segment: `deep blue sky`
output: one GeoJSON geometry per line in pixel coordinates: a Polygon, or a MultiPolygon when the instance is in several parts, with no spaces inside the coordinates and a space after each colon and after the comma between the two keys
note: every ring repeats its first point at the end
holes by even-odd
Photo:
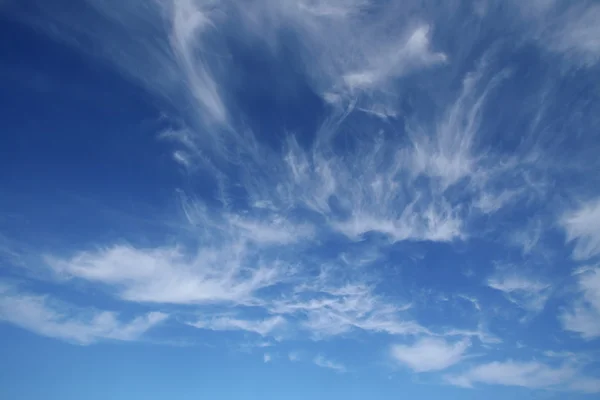
{"type": "Polygon", "coordinates": [[[592,398],[600,393],[600,103],[600,3],[554,0],[502,1],[230,0],[67,1],[0,1],[0,163],[0,397],[10,399],[138,399],[194,398],[235,399],[325,398],[530,399],[592,398]]]}

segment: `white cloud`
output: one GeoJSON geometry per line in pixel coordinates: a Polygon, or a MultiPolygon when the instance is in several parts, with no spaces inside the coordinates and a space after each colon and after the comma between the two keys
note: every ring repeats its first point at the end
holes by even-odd
{"type": "Polygon", "coordinates": [[[430,25],[423,23],[416,24],[414,20],[393,5],[386,6],[363,0],[333,0],[283,1],[263,0],[244,6],[238,11],[243,15],[242,24],[251,34],[259,37],[275,49],[282,29],[293,32],[300,42],[297,54],[302,60],[316,91],[330,100],[333,94],[342,98],[345,105],[353,101],[358,91],[379,92],[373,97],[382,100],[381,93],[389,90],[386,84],[397,78],[418,70],[444,63],[447,59],[443,53],[433,50],[430,41],[430,25]],[[396,18],[390,20],[385,13],[378,15],[383,8],[396,12],[396,18]]]}
{"type": "MultiPolygon", "coordinates": [[[[453,102],[440,112],[441,116],[433,123],[409,119],[405,124],[407,133],[404,141],[400,143],[381,133],[364,137],[357,135],[357,148],[343,154],[337,154],[333,141],[343,135],[343,122],[327,121],[320,130],[313,146],[305,150],[294,138],[288,139],[283,168],[288,173],[280,178],[277,193],[256,193],[256,199],[262,201],[268,200],[279,207],[304,207],[322,216],[330,228],[353,240],[361,240],[369,233],[379,233],[387,236],[392,242],[409,241],[454,242],[468,237],[467,227],[472,220],[486,215],[490,215],[510,205],[517,198],[529,196],[530,185],[524,183],[526,177],[514,172],[528,170],[517,157],[501,158],[480,149],[481,123],[489,94],[510,75],[505,71],[491,72],[490,60],[484,60],[464,78],[462,87],[453,102]]],[[[259,182],[254,182],[252,188],[261,186],[259,182]]]]}
{"type": "Polygon", "coordinates": [[[590,339],[600,337],[600,313],[596,310],[586,306],[575,306],[570,310],[561,314],[560,319],[564,328],[570,331],[579,333],[583,338],[590,339]]]}
{"type": "Polygon", "coordinates": [[[573,258],[577,260],[585,260],[600,254],[600,199],[595,199],[581,204],[577,209],[570,211],[563,215],[561,223],[567,234],[567,242],[574,242],[573,258]]]}
{"type": "MultiPolygon", "coordinates": [[[[191,325],[217,331],[237,330],[270,337],[285,328],[320,339],[359,331],[392,335],[433,336],[391,347],[393,357],[418,372],[443,370],[461,362],[470,347],[470,338],[478,337],[485,345],[502,340],[482,330],[451,329],[436,335],[416,321],[398,301],[380,294],[357,270],[371,264],[362,249],[345,259],[344,273],[331,279],[314,278],[313,270],[331,261],[316,255],[331,239],[365,241],[372,232],[387,236],[389,242],[412,241],[455,243],[469,237],[478,218],[487,218],[527,196],[528,185],[518,171],[526,169],[518,156],[496,156],[488,145],[484,121],[491,94],[510,74],[495,67],[488,56],[459,82],[448,82],[457,92],[435,94],[425,117],[397,108],[398,99],[420,102],[421,93],[402,93],[400,79],[429,69],[455,74],[467,65],[447,63],[449,57],[434,44],[435,22],[420,4],[403,12],[397,2],[374,3],[364,0],[160,1],[139,8],[138,2],[107,6],[104,1],[88,0],[91,12],[69,22],[48,3],[41,14],[66,38],[74,34],[73,42],[88,42],[125,74],[168,101],[181,113],[172,117],[184,126],[161,135],[180,142],[173,156],[192,175],[197,164],[215,180],[206,184],[208,193],[214,183],[217,206],[181,196],[186,222],[183,244],[143,248],[124,244],[110,245],[61,257],[46,257],[47,263],[62,277],[105,285],[124,301],[195,305],[202,318],[191,325]],[[330,113],[308,146],[288,137],[283,154],[260,142],[243,123],[236,104],[231,104],[232,67],[238,60],[227,53],[228,43],[260,45],[258,37],[276,53],[282,32],[294,38],[290,48],[300,62],[291,69],[308,76],[309,85],[327,102],[330,113]],[[366,113],[380,117],[392,127],[377,133],[371,125],[347,123],[355,116],[366,113]],[[266,319],[251,319],[239,305],[256,307],[266,319]],[[342,152],[335,146],[339,141],[349,144],[342,152]],[[306,244],[316,245],[309,252],[301,253],[306,244]]],[[[113,313],[96,313],[88,320],[53,312],[45,298],[26,296],[23,307],[31,314],[50,310],[46,318],[10,316],[5,319],[41,333],[84,343],[104,338],[131,340],[165,316],[157,313],[122,324],[113,313]]],[[[586,259],[600,254],[600,201],[586,203],[562,219],[569,242],[575,243],[574,259],[586,259]]],[[[494,363],[481,366],[453,379],[466,387],[475,382],[518,384],[525,378],[544,383],[556,370],[536,363],[494,363]]],[[[550,294],[550,285],[518,275],[495,275],[487,284],[530,312],[541,312],[550,294]]],[[[589,14],[570,14],[558,31],[564,33],[553,49],[575,52],[592,61],[597,53],[596,28],[589,23],[597,13],[593,8],[589,14]]],[[[561,316],[565,328],[591,338],[600,335],[597,301],[591,279],[580,283],[584,298],[561,316]]],[[[345,367],[318,355],[313,361],[320,366],[344,372],[345,367]]],[[[525,254],[540,240],[537,230],[522,240],[525,254]]],[[[595,381],[579,381],[581,387],[594,388],[595,381]]],[[[451,39],[439,41],[452,50],[451,39]]],[[[480,313],[480,303],[469,299],[480,313]]]]}
{"type": "Polygon", "coordinates": [[[469,340],[464,340],[452,343],[438,338],[423,338],[411,345],[395,345],[391,347],[391,356],[398,362],[408,367],[417,372],[426,372],[443,370],[460,362],[463,358],[470,345],[469,340]]]}
{"type": "Polygon", "coordinates": [[[324,368],[331,369],[335,371],[340,373],[344,373],[347,371],[346,367],[342,364],[328,359],[322,355],[317,355],[313,360],[314,363],[318,366],[324,368]]]}
{"type": "Polygon", "coordinates": [[[60,259],[53,257],[47,257],[48,264],[59,274],[114,286],[121,298],[129,301],[171,303],[196,303],[241,302],[249,301],[256,291],[274,285],[282,279],[282,267],[275,265],[253,265],[246,261],[247,250],[243,244],[234,244],[228,248],[201,248],[196,254],[186,255],[181,248],[173,247],[141,249],[126,245],[117,245],[95,251],[79,252],[69,259],[60,259]]]}
{"type": "Polygon", "coordinates": [[[413,204],[409,204],[403,211],[397,219],[390,220],[375,218],[368,215],[353,215],[351,220],[333,224],[334,228],[355,240],[359,239],[363,234],[374,231],[386,234],[394,241],[412,240],[420,241],[448,242],[462,237],[462,220],[456,215],[449,205],[443,204],[439,207],[431,203],[428,209],[416,211],[413,204]]]}
{"type": "Polygon", "coordinates": [[[524,275],[519,275],[518,273],[509,271],[498,271],[498,273],[488,279],[487,283],[489,287],[503,292],[510,301],[527,310],[533,312],[538,312],[542,311],[551,293],[551,285],[547,283],[538,280],[534,280],[524,275]]]}
{"type": "Polygon", "coordinates": [[[233,228],[243,230],[238,234],[246,236],[248,240],[259,243],[270,244],[279,244],[283,245],[295,243],[303,239],[311,238],[314,234],[314,228],[308,224],[293,224],[289,221],[277,216],[270,220],[264,220],[258,221],[241,218],[238,216],[233,215],[229,217],[229,222],[233,228]]]}
{"type": "Polygon", "coordinates": [[[190,199],[185,194],[180,193],[182,209],[188,222],[196,228],[204,246],[208,244],[217,243],[222,248],[226,246],[234,247],[240,246],[245,248],[254,245],[265,247],[288,246],[312,240],[316,232],[314,225],[307,220],[298,221],[298,219],[280,212],[272,203],[272,199],[255,201],[252,209],[253,213],[241,212],[236,213],[225,211],[228,207],[228,201],[225,187],[221,189],[219,195],[223,208],[218,210],[209,210],[206,204],[196,199],[190,199]]]}
{"type": "Polygon", "coordinates": [[[41,3],[37,13],[31,13],[17,8],[14,17],[43,30],[52,36],[96,57],[102,58],[131,80],[175,106],[188,106],[181,108],[192,112],[186,118],[198,123],[227,125],[228,114],[216,74],[216,66],[205,57],[200,56],[211,40],[204,40],[214,31],[219,14],[218,9],[213,1],[200,1],[188,0],[115,3],[95,0],[86,0],[78,10],[77,19],[63,12],[57,4],[41,3]],[[93,46],[81,45],[93,42],[93,46]]]}
{"type": "Polygon", "coordinates": [[[549,34],[547,45],[552,49],[563,53],[570,58],[578,60],[581,65],[587,66],[591,66],[597,63],[600,59],[600,28],[597,23],[600,18],[600,6],[596,4],[589,6],[581,4],[575,5],[576,4],[561,13],[561,17],[557,21],[556,26],[552,26],[548,28],[549,34]]]}
{"type": "Polygon", "coordinates": [[[286,325],[286,320],[280,316],[276,316],[260,320],[245,320],[224,316],[205,319],[189,324],[195,327],[203,329],[208,329],[216,331],[234,331],[238,330],[256,333],[262,336],[267,336],[286,325]]]}
{"type": "Polygon", "coordinates": [[[301,357],[299,352],[295,351],[294,352],[290,352],[288,355],[288,359],[292,362],[296,362],[300,360],[301,357]]]}
{"type": "Polygon", "coordinates": [[[393,44],[390,49],[380,54],[375,54],[367,59],[365,68],[361,70],[349,72],[343,75],[343,81],[351,91],[358,89],[374,89],[380,87],[386,83],[389,79],[404,75],[412,70],[445,62],[447,58],[445,54],[432,52],[430,49],[429,35],[430,27],[426,25],[422,25],[415,28],[408,36],[405,42],[400,46],[393,44]]]}
{"type": "Polygon", "coordinates": [[[553,369],[543,364],[537,362],[519,363],[511,361],[502,363],[498,362],[494,362],[477,366],[458,378],[452,378],[451,382],[455,383],[460,382],[468,386],[478,382],[490,384],[531,387],[531,388],[546,387],[559,384],[570,378],[573,374],[572,370],[553,369]]]}
{"type": "Polygon", "coordinates": [[[175,59],[178,63],[188,86],[191,95],[205,111],[204,115],[221,123],[225,122],[227,117],[225,107],[219,93],[218,87],[208,67],[203,59],[197,56],[198,50],[202,49],[200,38],[202,32],[214,26],[206,10],[202,9],[202,5],[209,10],[212,2],[199,2],[191,0],[174,1],[165,8],[171,10],[171,29],[170,42],[175,55],[175,59]]]}
{"type": "Polygon", "coordinates": [[[509,360],[504,362],[492,362],[476,366],[459,375],[449,375],[445,377],[448,383],[458,386],[469,388],[478,383],[493,385],[518,386],[532,388],[570,387],[571,390],[586,391],[593,389],[594,382],[577,375],[577,370],[568,364],[564,364],[561,366],[553,367],[537,361],[523,362],[509,360]]]}
{"type": "Polygon", "coordinates": [[[541,220],[534,220],[529,222],[525,228],[512,233],[509,237],[509,242],[513,245],[521,248],[524,255],[529,255],[537,247],[539,242],[542,235],[542,231],[543,227],[541,220]]]}
{"type": "Polygon", "coordinates": [[[270,267],[254,264],[256,249],[247,257],[248,247],[243,244],[233,248],[212,250],[201,249],[197,255],[188,256],[179,248],[138,249],[127,245],[116,245],[107,249],[79,253],[67,260],[49,257],[47,261],[58,274],[70,278],[84,279],[92,283],[102,283],[115,290],[117,296],[126,301],[161,303],[211,305],[210,315],[189,323],[195,327],[219,331],[236,330],[251,332],[264,336],[291,334],[299,330],[308,331],[314,340],[345,334],[353,330],[401,335],[423,334],[429,332],[406,314],[408,306],[393,304],[374,292],[376,286],[366,283],[360,276],[350,281],[340,281],[337,276],[348,265],[325,268],[317,278],[304,275],[301,269],[286,269],[277,265],[270,267]],[[238,305],[258,307],[271,316],[264,319],[246,318],[243,307],[233,314],[227,307],[238,305]]]}
{"type": "Polygon", "coordinates": [[[493,344],[502,343],[502,339],[490,333],[485,330],[480,326],[477,330],[461,329],[451,329],[444,332],[441,336],[450,337],[456,336],[465,337],[472,337],[476,338],[484,344],[488,345],[493,344]]]}
{"type": "Polygon", "coordinates": [[[120,321],[116,312],[76,309],[71,306],[55,301],[47,296],[41,296],[17,292],[5,286],[0,286],[0,319],[39,334],[82,344],[88,344],[105,339],[128,341],[136,340],[148,330],[166,319],[167,315],[160,312],[151,312],[145,315],[137,317],[127,322],[120,321]]]}
{"type": "Polygon", "coordinates": [[[482,311],[481,305],[479,300],[476,298],[472,296],[465,295],[459,294],[457,297],[469,302],[470,303],[471,303],[474,308],[478,311],[482,311]]]}
{"type": "Polygon", "coordinates": [[[298,320],[301,328],[310,332],[313,338],[318,339],[345,334],[355,329],[371,332],[378,332],[396,335],[412,335],[429,332],[411,318],[402,318],[405,307],[397,306],[385,301],[382,297],[375,295],[371,286],[360,283],[337,286],[327,281],[320,280],[297,288],[295,295],[282,299],[275,300],[267,306],[272,314],[289,315],[298,320]]]}
{"type": "MultiPolygon", "coordinates": [[[[429,127],[425,127],[411,131],[412,148],[405,156],[409,163],[410,172],[416,176],[425,176],[438,181],[439,187],[442,191],[463,179],[469,179],[478,185],[484,183],[491,171],[487,168],[480,164],[480,157],[492,155],[477,154],[476,147],[481,126],[481,122],[487,99],[491,91],[499,85],[507,75],[505,71],[497,72],[488,79],[489,62],[485,57],[481,63],[462,80],[462,89],[453,103],[449,105],[441,119],[437,121],[433,133],[429,127]]],[[[480,199],[474,199],[480,202],[485,201],[480,199]]]]}
{"type": "Polygon", "coordinates": [[[272,356],[268,353],[264,353],[263,357],[263,361],[264,363],[268,363],[272,361],[272,356]]]}
{"type": "Polygon", "coordinates": [[[600,393],[600,379],[596,378],[586,377],[582,377],[573,380],[569,385],[569,388],[574,391],[586,393],[600,393]]]}
{"type": "Polygon", "coordinates": [[[549,286],[549,284],[529,280],[526,278],[512,275],[514,276],[494,277],[489,279],[488,284],[490,287],[504,292],[510,293],[516,291],[538,292],[547,289],[549,286]]]}
{"type": "Polygon", "coordinates": [[[361,11],[361,8],[368,6],[370,0],[301,0],[296,2],[299,10],[302,11],[307,12],[315,16],[333,18],[343,18],[348,17],[361,11]]]}
{"type": "Polygon", "coordinates": [[[362,146],[360,152],[352,156],[336,157],[326,148],[316,148],[310,153],[305,152],[294,141],[290,142],[289,152],[285,159],[288,171],[287,184],[280,187],[280,200],[303,206],[324,216],[332,229],[354,240],[369,232],[377,232],[387,235],[394,241],[408,240],[449,242],[463,237],[463,223],[464,213],[459,205],[451,203],[442,196],[430,193],[427,189],[415,187],[409,175],[414,170],[403,163],[405,157],[382,139],[362,146]],[[336,203],[336,209],[331,208],[332,202],[336,203]]]}
{"type": "MultiPolygon", "coordinates": [[[[255,1],[245,4],[227,1],[167,1],[145,8],[123,5],[114,10],[98,1],[89,0],[94,11],[81,22],[66,21],[50,6],[46,11],[51,17],[80,35],[93,37],[112,51],[103,55],[117,65],[169,99],[177,98],[184,106],[177,109],[200,111],[200,117],[184,118],[188,127],[164,135],[176,139],[188,150],[176,150],[175,158],[190,169],[193,163],[198,162],[216,176],[224,175],[222,169],[214,166],[223,163],[240,169],[242,187],[253,204],[270,204],[273,213],[255,218],[256,206],[247,213],[217,212],[218,218],[210,217],[210,229],[232,231],[237,228],[246,240],[261,244],[290,244],[314,236],[312,225],[290,223],[290,210],[299,205],[321,214],[331,228],[355,240],[370,232],[381,232],[396,241],[409,240],[450,242],[467,237],[465,226],[471,209],[490,214],[509,203],[515,191],[510,188],[489,189],[486,185],[492,162],[484,164],[477,148],[481,119],[488,94],[506,76],[502,72],[489,79],[487,65],[483,63],[464,79],[462,89],[446,109],[439,110],[440,119],[433,122],[407,118],[407,142],[400,146],[396,140],[382,139],[362,142],[355,154],[338,155],[332,148],[332,141],[337,135],[343,121],[355,109],[386,116],[396,115],[388,97],[395,98],[394,82],[412,72],[446,63],[446,55],[436,50],[431,38],[435,25],[394,4],[375,4],[365,0],[255,1]],[[291,140],[284,161],[261,146],[245,126],[234,126],[227,110],[230,64],[219,30],[243,42],[249,38],[260,39],[275,49],[282,32],[293,32],[297,40],[296,52],[315,90],[330,102],[341,105],[319,130],[313,147],[307,151],[291,140]],[[149,20],[168,31],[153,28],[150,38],[137,44],[132,35],[108,35],[114,25],[126,32],[129,25],[145,27],[149,20]],[[469,181],[468,199],[451,197],[445,190],[464,180],[469,181]],[[222,129],[204,129],[207,120],[226,126],[222,129]],[[131,59],[120,47],[140,48],[131,59]],[[131,60],[148,60],[143,69],[131,60]],[[207,147],[205,135],[213,139],[208,141],[218,148],[207,147]],[[359,100],[356,92],[370,92],[359,100]],[[336,211],[330,205],[336,201],[339,207],[336,211]],[[154,87],[160,82],[170,87],[154,87]]],[[[219,195],[226,199],[228,190],[239,191],[239,187],[218,176],[219,195]]]]}
{"type": "Polygon", "coordinates": [[[600,7],[594,2],[574,2],[554,0],[533,0],[529,1],[515,1],[523,15],[525,22],[540,46],[553,52],[563,55],[568,62],[579,66],[590,67],[595,65],[600,59],[600,44],[597,39],[600,35],[600,30],[595,22],[600,16],[600,7]]]}
{"type": "Polygon", "coordinates": [[[578,284],[581,294],[581,298],[577,299],[572,307],[561,314],[559,318],[564,328],[570,331],[579,333],[583,338],[590,339],[600,337],[600,267],[589,268],[577,274],[578,284]]]}

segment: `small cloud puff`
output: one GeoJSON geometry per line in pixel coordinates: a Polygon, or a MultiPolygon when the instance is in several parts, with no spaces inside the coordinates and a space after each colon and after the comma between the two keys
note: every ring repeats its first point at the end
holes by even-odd
{"type": "Polygon", "coordinates": [[[5,321],[45,336],[52,337],[85,345],[103,340],[133,341],[138,339],[148,330],[166,320],[169,315],[159,312],[152,312],[134,318],[126,322],[119,320],[117,312],[79,309],[48,297],[21,292],[8,286],[0,286],[0,320],[5,321]]]}
{"type": "Polygon", "coordinates": [[[466,352],[470,346],[470,341],[466,340],[451,342],[437,338],[421,338],[411,345],[393,345],[390,350],[392,358],[399,363],[408,367],[416,372],[426,372],[443,370],[460,362],[464,357],[466,352]]]}

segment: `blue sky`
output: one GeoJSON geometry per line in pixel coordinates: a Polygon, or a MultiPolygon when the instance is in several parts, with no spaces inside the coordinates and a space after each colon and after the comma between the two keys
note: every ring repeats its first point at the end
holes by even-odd
{"type": "Polygon", "coordinates": [[[256,0],[6,1],[0,2],[0,76],[2,125],[0,152],[0,396],[9,399],[197,399],[365,399],[425,398],[430,399],[587,399],[600,394],[600,4],[593,1],[529,0],[482,1],[256,0]]]}

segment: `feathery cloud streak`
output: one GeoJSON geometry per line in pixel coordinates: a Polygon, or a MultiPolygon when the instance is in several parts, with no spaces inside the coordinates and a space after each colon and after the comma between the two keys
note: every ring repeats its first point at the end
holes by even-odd
{"type": "MultiPolygon", "coordinates": [[[[368,337],[373,348],[388,348],[394,360],[416,372],[449,373],[448,382],[468,388],[480,383],[540,388],[562,387],[592,393],[598,384],[571,364],[545,364],[539,361],[485,362],[456,373],[470,356],[500,349],[507,350],[514,340],[498,317],[511,314],[515,305],[544,320],[558,321],[567,332],[557,332],[565,341],[598,338],[597,266],[575,276],[577,293],[571,301],[549,310],[566,297],[557,287],[582,260],[592,265],[600,252],[600,215],[597,189],[586,181],[600,166],[591,155],[597,147],[587,133],[599,108],[594,99],[584,101],[563,88],[573,82],[585,88],[598,60],[592,20],[599,10],[593,5],[559,5],[559,1],[502,7],[444,4],[417,1],[377,2],[363,0],[139,1],[126,2],[89,0],[79,4],[76,19],[64,13],[57,4],[40,2],[33,14],[11,5],[15,18],[49,33],[76,49],[106,62],[148,92],[170,126],[156,135],[184,170],[186,184],[174,184],[181,212],[175,218],[176,234],[141,246],[134,236],[43,252],[41,264],[58,285],[94,287],[129,307],[164,307],[197,334],[242,332],[263,341],[310,340],[321,346],[336,338],[368,337]],[[253,111],[241,95],[249,92],[252,100],[294,98],[300,87],[311,92],[299,107],[264,129],[281,110],[253,111]],[[256,95],[246,72],[248,51],[274,70],[289,73],[283,81],[262,82],[262,66],[249,74],[265,89],[256,95]],[[438,289],[471,302],[448,320],[439,316],[438,289]],[[547,240],[549,249],[543,269],[532,270],[547,240]],[[286,120],[309,119],[307,133],[286,120]],[[543,57],[558,57],[567,67],[560,68],[543,57]],[[429,299],[420,302],[416,293],[424,286],[429,299]],[[499,262],[515,266],[509,272],[494,268],[499,262]],[[562,228],[568,248],[560,248],[562,228]],[[319,112],[301,114],[310,105],[319,112]],[[497,26],[508,34],[497,38],[497,26]],[[504,37],[522,39],[509,44],[504,37]],[[577,205],[565,212],[565,203],[577,205]]],[[[3,301],[2,319],[41,334],[85,344],[104,339],[134,340],[167,317],[158,311],[122,323],[114,312],[65,312],[48,297],[10,292],[3,301]]],[[[346,367],[319,355],[312,363],[344,373],[346,367]]],[[[265,362],[279,362],[275,352],[262,355],[265,362]]],[[[517,321],[545,331],[538,321],[517,321]]]]}

